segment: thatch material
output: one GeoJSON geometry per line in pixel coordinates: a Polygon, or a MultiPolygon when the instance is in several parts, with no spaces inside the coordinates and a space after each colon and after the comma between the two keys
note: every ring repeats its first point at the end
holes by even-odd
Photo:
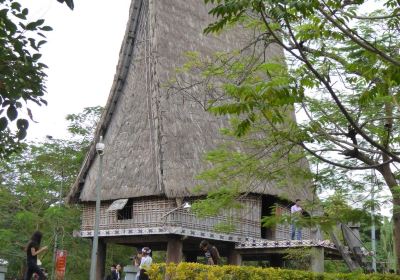
{"type": "MultiPolygon", "coordinates": [[[[240,30],[216,36],[204,36],[203,30],[211,20],[203,1],[193,0],[133,0],[125,36],[122,46],[117,71],[107,104],[95,135],[96,142],[102,134],[105,144],[103,176],[101,180],[102,184],[102,200],[109,200],[121,198],[164,195],[168,197],[183,197],[191,195],[191,189],[197,184],[193,177],[205,167],[201,159],[205,152],[215,147],[220,141],[219,128],[224,127],[224,121],[216,118],[205,111],[201,107],[178,96],[167,96],[164,83],[173,76],[174,71],[183,61],[182,54],[187,51],[197,51],[208,56],[218,51],[238,49],[249,41],[240,30]]],[[[68,201],[95,201],[95,187],[98,170],[98,160],[93,143],[69,196],[68,201]]],[[[271,184],[262,189],[262,193],[279,194],[283,192],[275,189],[271,184]]],[[[308,191],[301,190],[294,196],[304,198],[309,196],[308,191]]],[[[282,55],[281,49],[275,49],[276,55],[282,55]]]]}

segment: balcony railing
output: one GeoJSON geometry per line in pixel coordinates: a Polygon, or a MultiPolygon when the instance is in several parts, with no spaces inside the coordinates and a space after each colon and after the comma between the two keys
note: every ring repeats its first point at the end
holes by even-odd
{"type": "MultiPolygon", "coordinates": [[[[176,200],[157,198],[140,199],[129,202],[122,210],[107,211],[112,202],[102,202],[100,213],[100,230],[140,229],[147,228],[178,227],[206,232],[216,232],[216,227],[221,228],[221,226],[232,226],[233,231],[229,231],[230,234],[254,238],[261,238],[261,202],[255,197],[242,199],[243,208],[225,211],[221,215],[209,217],[201,218],[196,217],[192,212],[182,209],[178,209],[166,215],[167,213],[176,208],[176,200]]],[[[268,234],[264,238],[271,240],[290,240],[290,225],[286,224],[280,224],[268,230],[268,234]]],[[[82,221],[81,231],[89,231],[93,229],[95,210],[94,204],[87,204],[83,206],[82,221]]],[[[302,234],[304,239],[311,239],[310,229],[303,227],[302,234]]],[[[282,207],[279,210],[279,214],[285,214],[290,213],[289,209],[282,207]]]]}

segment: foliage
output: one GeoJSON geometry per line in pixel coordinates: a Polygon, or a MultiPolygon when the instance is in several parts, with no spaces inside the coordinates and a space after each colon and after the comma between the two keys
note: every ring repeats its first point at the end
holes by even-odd
{"type": "Polygon", "coordinates": [[[324,270],[325,272],[336,273],[348,273],[349,271],[349,269],[345,262],[342,260],[325,260],[324,265],[324,270]]]}
{"type": "Polygon", "coordinates": [[[290,248],[285,250],[285,255],[283,258],[286,260],[285,265],[286,268],[301,270],[308,270],[310,269],[311,257],[312,251],[311,253],[311,248],[290,248]]]}
{"type": "MultiPolygon", "coordinates": [[[[44,25],[44,20],[27,21],[28,9],[21,6],[17,1],[11,0],[2,0],[0,3],[1,7],[0,12],[0,70],[1,74],[0,79],[0,132],[11,136],[10,142],[6,137],[1,138],[6,142],[1,142],[1,146],[9,144],[13,145],[15,139],[21,140],[25,138],[29,124],[28,120],[20,114],[22,110],[26,110],[25,115],[29,116],[32,121],[32,114],[30,108],[25,106],[24,103],[29,104],[32,102],[40,106],[48,104],[43,97],[46,91],[45,82],[46,75],[44,71],[47,66],[41,62],[41,58],[40,49],[46,42],[45,32],[52,31],[51,27],[44,25]],[[12,131],[7,129],[13,121],[17,127],[15,136],[12,131]]],[[[6,156],[6,149],[0,156],[6,156]]]]}
{"type": "Polygon", "coordinates": [[[88,271],[90,259],[90,243],[86,240],[72,237],[72,232],[80,227],[80,208],[75,205],[66,205],[63,199],[76,177],[88,148],[95,125],[101,111],[99,107],[87,108],[80,114],[68,116],[71,126],[83,133],[76,134],[74,129],[71,130],[71,137],[67,140],[48,138],[45,142],[28,144],[22,153],[12,155],[7,162],[2,162],[0,166],[1,185],[0,190],[0,244],[1,248],[0,259],[6,259],[9,263],[9,275],[22,275],[25,261],[25,254],[23,250],[32,232],[37,229],[41,230],[44,234],[43,245],[48,245],[50,250],[42,256],[42,264],[51,272],[53,254],[52,250],[54,246],[68,250],[67,270],[66,276],[71,279],[87,279],[87,275],[82,271],[88,271]],[[79,130],[75,120],[79,120],[82,129],[79,130]]]}
{"type": "MultiPolygon", "coordinates": [[[[398,162],[396,154],[399,131],[392,124],[397,118],[398,112],[397,91],[400,80],[399,69],[399,54],[393,51],[400,44],[396,27],[398,23],[397,8],[398,4],[394,1],[380,1],[385,9],[377,11],[368,16],[359,16],[360,10],[365,1],[350,2],[334,1],[323,3],[319,1],[309,1],[305,3],[296,1],[256,1],[205,1],[215,5],[209,12],[217,17],[217,21],[206,28],[206,32],[220,31],[228,22],[241,22],[245,25],[254,27],[260,41],[269,45],[278,44],[287,51],[289,68],[284,67],[282,59],[279,55],[273,61],[263,61],[257,60],[253,63],[243,64],[243,70],[239,72],[237,66],[243,59],[230,59],[234,62],[214,61],[212,69],[219,69],[220,76],[225,78],[221,87],[227,97],[221,102],[214,102],[209,110],[214,113],[222,115],[242,115],[241,123],[234,128],[237,136],[243,135],[260,117],[269,123],[271,127],[280,130],[281,139],[299,145],[316,158],[333,165],[354,170],[366,168],[376,168],[378,172],[383,173],[382,167],[391,167],[387,161],[398,162]],[[282,114],[282,108],[293,108],[301,107],[309,120],[298,125],[282,114]],[[279,126],[283,121],[286,126],[279,126]],[[377,17],[378,12],[383,16],[377,17]]],[[[210,72],[209,67],[201,73],[205,76],[210,72]]]]}
{"type": "MultiPolygon", "coordinates": [[[[41,61],[41,47],[47,42],[45,33],[52,30],[52,28],[44,24],[44,19],[40,19],[32,21],[27,20],[29,10],[21,5],[18,1],[12,0],[0,0],[0,102],[0,159],[6,158],[13,153],[20,150],[25,146],[20,143],[26,136],[29,125],[28,116],[34,122],[30,104],[47,105],[45,98],[46,88],[45,84],[47,76],[44,70],[48,67],[41,61]]],[[[56,0],[61,3],[65,2],[71,10],[74,6],[73,0],[56,0]]]]}
{"type": "Polygon", "coordinates": [[[388,271],[396,269],[396,263],[394,247],[393,236],[393,228],[392,221],[385,217],[379,226],[379,239],[377,248],[378,248],[376,256],[377,260],[378,267],[380,267],[382,271],[388,271]]]}
{"type": "Polygon", "coordinates": [[[246,266],[210,266],[192,263],[181,263],[177,265],[172,263],[170,264],[157,264],[152,266],[149,272],[149,278],[155,280],[169,279],[174,280],[200,280],[204,279],[213,280],[240,280],[244,279],[249,280],[274,279],[274,280],[287,279],[297,279],[301,280],[314,279],[338,280],[345,279],[349,280],[354,279],[364,280],[396,279],[400,279],[399,276],[387,274],[365,274],[355,273],[351,274],[337,273],[330,273],[318,274],[310,272],[295,270],[290,270],[270,268],[262,268],[246,266]]]}

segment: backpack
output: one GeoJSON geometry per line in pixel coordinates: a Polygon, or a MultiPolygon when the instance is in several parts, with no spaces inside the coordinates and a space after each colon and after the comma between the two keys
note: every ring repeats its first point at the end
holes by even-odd
{"type": "Polygon", "coordinates": [[[212,246],[210,251],[211,257],[213,257],[213,256],[213,254],[211,254],[211,250],[215,253],[216,260],[214,260],[214,257],[213,260],[214,264],[217,265],[220,261],[220,257],[221,259],[218,249],[214,246],[212,246]]]}

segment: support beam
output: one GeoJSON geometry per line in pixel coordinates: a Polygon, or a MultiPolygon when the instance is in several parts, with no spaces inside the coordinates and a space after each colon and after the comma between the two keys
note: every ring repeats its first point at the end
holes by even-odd
{"type": "Polygon", "coordinates": [[[169,263],[173,262],[174,263],[178,263],[182,261],[183,253],[182,248],[183,250],[183,244],[181,239],[179,238],[172,238],[168,240],[167,247],[167,258],[166,262],[169,263]]]}
{"type": "MultiPolygon", "coordinates": [[[[340,253],[343,259],[346,263],[350,270],[350,271],[354,271],[361,268],[360,267],[359,264],[352,259],[348,251],[346,250],[345,250],[344,246],[333,229],[332,231],[331,229],[330,234],[331,239],[340,253]]],[[[336,226],[339,227],[340,227],[340,223],[336,226]]]]}
{"type": "Polygon", "coordinates": [[[240,253],[236,250],[235,251],[234,249],[230,251],[228,257],[228,264],[231,265],[236,265],[240,266],[242,263],[242,257],[240,253]]]}
{"type": "Polygon", "coordinates": [[[322,247],[315,247],[311,248],[311,269],[313,272],[322,273],[324,272],[324,248],[322,247]]]}
{"type": "Polygon", "coordinates": [[[105,270],[106,254],[107,245],[104,241],[103,238],[99,238],[98,243],[97,266],[96,264],[96,280],[101,280],[104,278],[105,274],[105,270]]]}

